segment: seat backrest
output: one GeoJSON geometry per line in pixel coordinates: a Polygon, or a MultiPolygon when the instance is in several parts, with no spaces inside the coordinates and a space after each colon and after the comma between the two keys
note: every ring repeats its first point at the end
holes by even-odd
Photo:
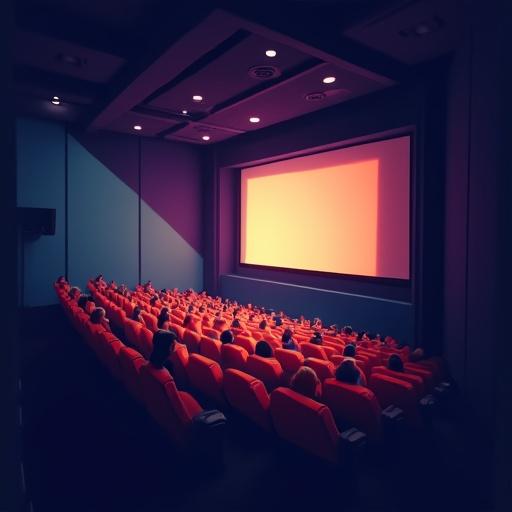
{"type": "Polygon", "coordinates": [[[220,335],[219,331],[216,330],[212,328],[204,327],[203,327],[202,331],[203,335],[205,335],[213,339],[219,339],[219,335],[220,335]]]}
{"type": "Polygon", "coordinates": [[[137,400],[142,403],[143,401],[142,391],[140,385],[140,368],[147,363],[141,354],[135,350],[128,347],[124,346],[120,348],[118,358],[119,356],[119,362],[122,380],[128,390],[133,396],[137,400]]]}
{"type": "Polygon", "coordinates": [[[179,342],[183,342],[184,332],[185,334],[185,328],[180,325],[174,323],[170,323],[169,327],[170,329],[175,331],[178,337],[179,342]]]}
{"type": "Polygon", "coordinates": [[[238,369],[244,371],[248,355],[246,350],[239,346],[232,344],[223,344],[221,348],[222,362],[223,368],[233,368],[238,369]]]}
{"type": "Polygon", "coordinates": [[[143,327],[141,323],[131,319],[126,319],[124,325],[124,329],[126,340],[129,344],[133,346],[138,347],[138,338],[141,328],[143,327]]]}
{"type": "Polygon", "coordinates": [[[239,370],[233,369],[227,369],[224,373],[224,393],[228,401],[232,407],[253,421],[265,430],[270,431],[272,427],[269,410],[270,402],[270,398],[264,385],[261,381],[253,376],[239,370]]]}
{"type": "Polygon", "coordinates": [[[371,390],[363,386],[344,383],[337,381],[334,377],[324,380],[323,387],[322,400],[330,409],[334,416],[339,427],[345,429],[353,426],[356,427],[365,433],[370,441],[375,442],[379,441],[382,433],[381,422],[381,408],[375,395],[371,390]]]}
{"type": "Polygon", "coordinates": [[[187,409],[183,403],[173,380],[169,373],[166,369],[156,369],[151,364],[147,364],[140,367],[141,386],[145,404],[149,412],[155,419],[167,432],[175,443],[183,443],[186,438],[187,430],[192,422],[192,418],[187,409]]]}
{"type": "Polygon", "coordinates": [[[308,342],[306,343],[302,343],[300,346],[301,351],[305,358],[312,357],[317,359],[328,360],[328,358],[325,352],[322,347],[308,342]]]}
{"type": "Polygon", "coordinates": [[[268,392],[270,392],[274,389],[282,384],[283,371],[277,359],[273,358],[265,358],[254,354],[249,356],[248,356],[245,368],[246,373],[249,373],[263,382],[268,392]]]}
{"type": "Polygon", "coordinates": [[[431,370],[426,367],[420,367],[413,363],[404,363],[404,370],[407,374],[414,375],[420,377],[424,381],[425,387],[425,391],[431,392],[436,384],[436,376],[431,370]]]}
{"type": "Polygon", "coordinates": [[[309,367],[313,369],[321,382],[323,382],[325,379],[334,377],[335,368],[333,363],[325,360],[312,357],[307,357],[304,362],[304,365],[309,367]]]}
{"type": "Polygon", "coordinates": [[[417,427],[421,425],[421,419],[419,413],[417,396],[412,384],[387,375],[377,373],[373,373],[370,378],[369,383],[369,387],[376,395],[381,407],[385,408],[392,404],[403,410],[406,423],[410,426],[417,427]]]}
{"type": "Polygon", "coordinates": [[[122,379],[118,355],[121,349],[125,345],[120,340],[111,333],[104,331],[98,336],[103,339],[103,347],[101,351],[103,358],[103,362],[114,377],[120,380],[122,379]]]}
{"type": "Polygon", "coordinates": [[[138,332],[137,339],[137,344],[136,346],[144,357],[149,360],[153,347],[153,332],[149,329],[143,326],[138,332]]]}
{"type": "Polygon", "coordinates": [[[144,320],[146,327],[152,331],[152,332],[156,332],[158,329],[158,322],[157,317],[152,314],[147,312],[148,311],[143,311],[142,310],[141,315],[144,320]]]}
{"type": "Polygon", "coordinates": [[[304,362],[304,358],[303,354],[297,351],[280,348],[276,348],[274,352],[275,357],[279,362],[284,372],[292,375],[297,372],[304,362]]]}
{"type": "Polygon", "coordinates": [[[201,335],[196,332],[189,329],[185,329],[183,336],[183,341],[187,348],[189,353],[199,353],[200,349],[201,335]]]}
{"type": "Polygon", "coordinates": [[[270,411],[274,427],[280,437],[319,457],[335,463],[338,461],[340,435],[335,423],[331,412],[327,406],[287,388],[279,387],[270,394],[270,411]]]}
{"type": "Polygon", "coordinates": [[[190,384],[197,390],[219,403],[224,403],[222,390],[223,382],[223,371],[218,363],[199,354],[191,354],[188,362],[187,371],[190,384]]]}
{"type": "Polygon", "coordinates": [[[391,376],[397,379],[402,380],[411,384],[415,391],[418,400],[422,398],[425,394],[425,388],[424,383],[421,377],[411,374],[404,372],[399,372],[391,370],[384,366],[374,366],[372,369],[372,373],[378,373],[391,376]]]}
{"type": "Polygon", "coordinates": [[[183,344],[175,343],[174,348],[169,357],[173,370],[173,376],[176,382],[182,386],[188,385],[188,375],[187,368],[189,359],[189,355],[187,347],[183,344]]]}
{"type": "Polygon", "coordinates": [[[206,357],[220,363],[222,362],[221,351],[221,342],[217,340],[204,335],[202,335],[200,345],[200,353],[206,357]]]}
{"type": "Polygon", "coordinates": [[[235,337],[235,339],[234,343],[242,347],[247,351],[249,355],[254,354],[255,352],[256,341],[250,336],[243,335],[238,333],[235,337]]]}

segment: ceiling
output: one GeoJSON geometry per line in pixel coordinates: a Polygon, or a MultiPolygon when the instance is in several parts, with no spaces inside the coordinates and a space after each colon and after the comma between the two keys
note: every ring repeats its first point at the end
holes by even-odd
{"type": "Polygon", "coordinates": [[[90,130],[108,130],[197,144],[208,145],[356,98],[397,84],[408,76],[416,65],[453,50],[459,33],[457,14],[449,2],[440,0],[408,1],[362,0],[261,2],[255,7],[244,6],[242,2],[195,2],[193,6],[177,8],[175,3],[161,0],[73,0],[18,0],[14,46],[16,106],[19,113],[42,116],[77,124],[90,130]],[[50,103],[54,95],[59,97],[60,105],[50,103]],[[325,77],[335,77],[332,83],[324,83],[325,77]],[[267,50],[273,50],[276,56],[267,56],[267,50]]]}

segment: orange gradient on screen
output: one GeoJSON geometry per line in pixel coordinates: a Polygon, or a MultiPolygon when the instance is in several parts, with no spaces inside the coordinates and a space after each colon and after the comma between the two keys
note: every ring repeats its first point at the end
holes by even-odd
{"type": "Polygon", "coordinates": [[[379,159],[372,159],[321,168],[251,177],[242,175],[242,202],[241,263],[335,273],[377,276],[378,215],[379,207],[379,159]]]}

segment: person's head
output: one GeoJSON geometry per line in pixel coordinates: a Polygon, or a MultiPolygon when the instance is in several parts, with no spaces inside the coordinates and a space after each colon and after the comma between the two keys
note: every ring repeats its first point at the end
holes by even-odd
{"type": "Polygon", "coordinates": [[[194,307],[191,303],[188,307],[188,313],[194,313],[194,307]]]}
{"type": "Polygon", "coordinates": [[[183,321],[183,327],[185,327],[189,326],[192,322],[192,316],[190,315],[186,315],[183,321]]]}
{"type": "Polygon", "coordinates": [[[150,300],[150,304],[151,306],[155,306],[157,301],[158,301],[158,297],[157,295],[153,295],[150,300]]]}
{"type": "Polygon", "coordinates": [[[95,278],[95,282],[99,282],[99,281],[103,280],[103,276],[104,275],[100,274],[95,278]]]}
{"type": "Polygon", "coordinates": [[[137,320],[138,320],[141,314],[141,307],[139,306],[135,306],[135,307],[132,314],[132,319],[137,320]]]}
{"type": "Polygon", "coordinates": [[[207,308],[203,305],[202,304],[199,308],[199,313],[205,313],[206,309],[207,308]]]}
{"type": "Polygon", "coordinates": [[[352,335],[353,331],[352,327],[347,325],[348,326],[344,326],[342,330],[344,334],[348,336],[352,335]]]}
{"type": "Polygon", "coordinates": [[[349,384],[358,384],[360,377],[359,373],[355,365],[353,360],[344,360],[336,370],[335,375],[336,380],[349,384]]]}
{"type": "Polygon", "coordinates": [[[157,324],[159,329],[163,328],[164,324],[169,321],[170,317],[169,313],[169,309],[167,307],[163,307],[160,312],[158,317],[158,321],[157,324]]]}
{"type": "Polygon", "coordinates": [[[275,319],[275,326],[278,327],[282,325],[283,323],[281,316],[276,316],[275,319]]]}
{"type": "Polygon", "coordinates": [[[90,316],[90,322],[96,324],[100,324],[105,317],[106,315],[105,309],[104,309],[100,307],[96,307],[92,312],[90,316]]]}
{"type": "Polygon", "coordinates": [[[75,286],[74,286],[72,287],[71,287],[68,293],[69,297],[74,300],[78,300],[78,299],[80,296],[81,292],[79,288],[75,286]]]}
{"type": "Polygon", "coordinates": [[[241,326],[240,322],[238,318],[235,318],[232,323],[231,326],[233,328],[241,328],[241,326]]]}
{"type": "Polygon", "coordinates": [[[262,330],[267,328],[267,324],[266,320],[262,320],[259,325],[259,328],[262,329],[262,330]]]}
{"type": "Polygon", "coordinates": [[[343,356],[348,357],[352,357],[353,359],[356,355],[356,349],[355,345],[351,344],[347,344],[344,349],[343,352],[343,356]]]}
{"type": "Polygon", "coordinates": [[[388,361],[388,368],[393,371],[402,372],[404,371],[403,363],[401,357],[396,354],[392,354],[394,355],[391,355],[388,361]]]}
{"type": "Polygon", "coordinates": [[[410,353],[409,358],[410,361],[412,362],[419,361],[424,358],[424,351],[423,349],[418,347],[410,353]]]}
{"type": "Polygon", "coordinates": [[[226,330],[222,332],[220,336],[220,340],[222,344],[229,344],[233,343],[234,337],[232,331],[228,330],[226,330]]]}
{"type": "Polygon", "coordinates": [[[255,348],[255,352],[258,356],[266,358],[271,358],[273,354],[272,349],[269,343],[264,340],[259,340],[261,341],[258,341],[255,348]]]}
{"type": "Polygon", "coordinates": [[[321,345],[323,341],[323,339],[321,333],[317,331],[315,331],[311,339],[310,338],[310,343],[318,345],[321,345]]]}
{"type": "Polygon", "coordinates": [[[174,348],[177,337],[175,331],[157,330],[153,336],[153,349],[150,357],[150,361],[152,365],[158,368],[162,368],[165,362],[174,348]]]}
{"type": "Polygon", "coordinates": [[[61,276],[58,277],[56,282],[60,284],[62,283],[66,283],[66,281],[65,277],[61,275],[61,276]]]}
{"type": "Polygon", "coordinates": [[[85,310],[86,304],[87,306],[88,299],[87,295],[83,294],[78,298],[77,304],[79,307],[85,310]]]}
{"type": "Polygon", "coordinates": [[[319,392],[319,386],[320,382],[314,370],[303,365],[293,376],[290,382],[290,388],[295,391],[307,397],[314,399],[318,398],[319,392]]]}
{"type": "Polygon", "coordinates": [[[292,340],[293,334],[294,333],[290,330],[292,329],[285,329],[282,335],[282,342],[283,344],[288,343],[292,340]]]}

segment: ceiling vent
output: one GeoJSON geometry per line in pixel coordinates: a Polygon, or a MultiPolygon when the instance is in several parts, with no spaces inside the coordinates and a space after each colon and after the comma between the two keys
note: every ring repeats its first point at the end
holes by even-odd
{"type": "Polygon", "coordinates": [[[325,99],[326,98],[326,94],[322,92],[313,92],[305,95],[305,97],[304,97],[306,101],[315,102],[321,101],[325,99]]]}
{"type": "Polygon", "coordinates": [[[259,80],[267,80],[275,78],[281,75],[280,70],[273,66],[263,65],[261,66],[254,66],[249,69],[248,74],[253,78],[259,80]]]}

